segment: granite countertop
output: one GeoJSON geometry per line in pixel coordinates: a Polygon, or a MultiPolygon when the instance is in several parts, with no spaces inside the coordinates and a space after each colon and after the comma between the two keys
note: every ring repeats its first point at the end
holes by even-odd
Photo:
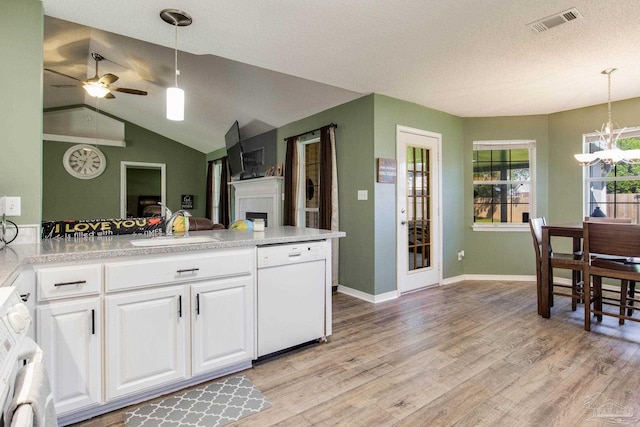
{"type": "Polygon", "coordinates": [[[130,243],[134,240],[149,239],[155,238],[139,235],[123,235],[117,236],[62,239],[47,239],[38,244],[8,245],[0,251],[0,284],[10,283],[17,274],[20,266],[27,264],[65,262],[116,257],[179,253],[204,250],[248,247],[345,237],[345,232],[283,226],[284,227],[267,227],[264,232],[256,232],[241,230],[218,230],[190,232],[188,236],[208,236],[217,239],[211,242],[161,246],[136,246],[130,243]]]}

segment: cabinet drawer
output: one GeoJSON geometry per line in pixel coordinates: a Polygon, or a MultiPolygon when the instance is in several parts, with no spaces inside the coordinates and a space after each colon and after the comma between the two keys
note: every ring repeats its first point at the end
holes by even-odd
{"type": "Polygon", "coordinates": [[[254,248],[249,249],[232,250],[184,255],[168,256],[151,259],[139,259],[128,261],[109,263],[105,264],[105,292],[147,287],[151,286],[220,277],[240,275],[250,275],[254,273],[255,257],[254,248]]]}
{"type": "Polygon", "coordinates": [[[36,268],[37,296],[37,301],[42,301],[79,296],[95,295],[100,293],[101,289],[102,275],[101,265],[97,264],[89,265],[73,265],[56,267],[36,268]]]}

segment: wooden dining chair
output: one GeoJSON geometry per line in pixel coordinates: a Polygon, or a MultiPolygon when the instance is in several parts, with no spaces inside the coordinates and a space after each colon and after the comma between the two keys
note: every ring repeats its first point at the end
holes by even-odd
{"type": "MultiPolygon", "coordinates": [[[[586,216],[584,221],[606,223],[619,223],[632,224],[632,218],[627,218],[595,217],[590,217],[586,216]]],[[[626,287],[623,285],[620,290],[627,289],[627,296],[629,304],[633,306],[634,305],[636,282],[634,281],[629,281],[626,287]]],[[[610,292],[616,294],[620,292],[617,290],[611,290],[610,292]]],[[[629,317],[634,309],[628,309],[629,317]]],[[[620,319],[620,324],[624,324],[624,319],[620,319]]],[[[602,299],[606,300],[608,299],[605,295],[602,299]]]]}
{"type": "Polygon", "coordinates": [[[538,312],[540,315],[542,311],[541,302],[541,291],[543,286],[549,286],[549,307],[553,307],[554,303],[553,299],[553,295],[564,296],[572,298],[571,307],[574,312],[577,307],[577,303],[583,299],[582,281],[581,277],[583,269],[583,258],[581,253],[561,253],[553,252],[550,248],[549,259],[549,276],[551,279],[548,284],[542,283],[542,257],[546,255],[542,253],[542,227],[547,224],[544,217],[530,218],[529,223],[534,245],[536,260],[537,294],[538,298],[538,312]],[[556,283],[553,279],[553,268],[567,269],[572,271],[571,285],[556,283]],[[570,293],[567,293],[566,289],[570,289],[570,293]]]}
{"type": "Polygon", "coordinates": [[[583,222],[584,259],[584,272],[585,282],[593,280],[592,288],[585,286],[585,330],[590,331],[591,315],[595,314],[597,319],[601,320],[603,315],[619,318],[619,324],[624,324],[625,320],[640,321],[640,319],[632,317],[636,300],[634,289],[630,288],[629,284],[640,280],[640,235],[640,225],[619,223],[593,222],[583,222]],[[620,279],[619,289],[614,294],[620,295],[617,299],[603,295],[602,282],[602,277],[620,279]],[[619,307],[617,312],[603,311],[603,304],[619,307]]]}
{"type": "Polygon", "coordinates": [[[586,216],[583,221],[594,222],[619,223],[628,223],[628,224],[632,223],[632,219],[630,218],[621,218],[599,217],[590,217],[586,216]]]}

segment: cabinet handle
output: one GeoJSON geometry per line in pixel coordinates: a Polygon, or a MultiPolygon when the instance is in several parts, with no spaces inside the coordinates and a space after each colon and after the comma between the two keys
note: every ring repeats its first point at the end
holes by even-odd
{"type": "Polygon", "coordinates": [[[183,269],[177,270],[178,275],[179,274],[184,273],[195,273],[199,271],[199,268],[192,268],[190,269],[183,269]]]}
{"type": "Polygon", "coordinates": [[[30,297],[30,293],[25,293],[27,294],[20,294],[20,298],[23,302],[27,302],[28,301],[30,297]]]}
{"type": "Polygon", "coordinates": [[[85,280],[80,280],[78,281],[66,282],[56,283],[55,282],[54,287],[65,286],[71,285],[75,285],[84,284],[88,282],[85,280]]]}
{"type": "Polygon", "coordinates": [[[178,313],[180,319],[182,316],[182,297],[183,296],[179,295],[178,302],[178,313]]]}
{"type": "Polygon", "coordinates": [[[94,335],[95,335],[95,311],[93,308],[91,311],[91,330],[92,330],[91,334],[94,335]]]}
{"type": "Polygon", "coordinates": [[[199,294],[200,293],[196,294],[196,315],[199,315],[200,313],[200,307],[199,294]]]}

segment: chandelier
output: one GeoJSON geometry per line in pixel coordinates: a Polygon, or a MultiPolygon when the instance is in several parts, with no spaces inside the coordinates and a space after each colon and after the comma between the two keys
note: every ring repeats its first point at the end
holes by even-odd
{"type": "Polygon", "coordinates": [[[617,142],[621,135],[625,132],[625,128],[614,131],[611,110],[611,75],[617,68],[610,68],[602,71],[601,73],[607,75],[608,81],[608,121],[602,125],[601,131],[597,131],[600,140],[595,143],[600,147],[605,148],[591,153],[584,153],[574,154],[575,159],[583,166],[591,166],[601,162],[610,165],[614,165],[619,162],[635,164],[640,162],[640,149],[626,150],[618,149],[617,142]]]}

